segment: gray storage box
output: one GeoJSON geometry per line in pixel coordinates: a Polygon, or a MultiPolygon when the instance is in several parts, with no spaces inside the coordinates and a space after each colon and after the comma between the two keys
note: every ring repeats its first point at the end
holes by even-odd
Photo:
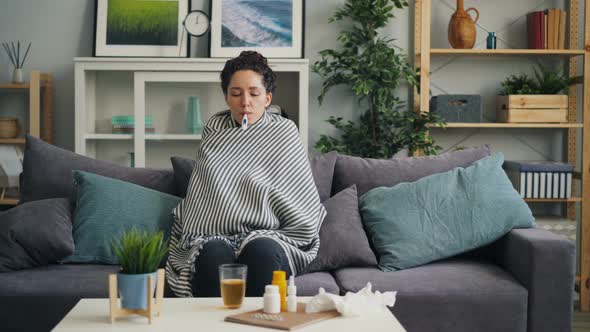
{"type": "Polygon", "coordinates": [[[439,95],[431,98],[430,103],[430,111],[437,114],[447,122],[456,122],[477,123],[482,122],[482,100],[481,95],[439,95]]]}

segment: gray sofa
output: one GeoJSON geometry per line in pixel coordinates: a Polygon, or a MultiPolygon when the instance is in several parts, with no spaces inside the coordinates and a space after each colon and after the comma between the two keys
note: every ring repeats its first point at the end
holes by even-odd
{"type": "MultiPolygon", "coordinates": [[[[405,328],[409,331],[571,331],[572,327],[575,246],[563,237],[540,229],[515,229],[494,243],[459,256],[396,272],[382,272],[377,266],[347,267],[297,276],[298,293],[302,296],[313,296],[321,286],[329,292],[343,294],[360,290],[369,282],[379,291],[397,291],[397,301],[392,311],[405,328]]],[[[50,330],[70,310],[80,298],[108,298],[107,274],[117,271],[117,266],[99,265],[53,264],[29,269],[0,273],[0,326],[2,330],[50,330]]],[[[468,164],[482,156],[452,161],[445,157],[430,157],[418,167],[413,159],[391,166],[378,161],[328,154],[312,160],[312,168],[316,184],[323,201],[354,182],[359,189],[359,195],[377,185],[391,185],[391,179],[382,175],[397,168],[402,180],[409,180],[457,166],[455,162],[468,164]],[[405,175],[408,167],[415,169],[405,175]],[[439,163],[437,167],[431,168],[433,162],[439,163]]],[[[49,160],[62,162],[68,170],[88,168],[90,163],[96,172],[115,177],[125,177],[123,169],[116,166],[106,166],[48,145],[28,137],[23,176],[23,188],[29,189],[25,201],[49,197],[30,197],[36,193],[50,194],[50,190],[42,190],[34,186],[56,185],[40,182],[47,181],[35,176],[34,165],[49,165],[49,160]]],[[[172,163],[177,176],[165,176],[180,196],[185,189],[179,186],[187,175],[178,171],[183,167],[189,171],[192,166],[189,160],[177,159],[172,163]]],[[[61,170],[45,170],[44,174],[58,174],[61,170]]],[[[131,177],[132,182],[139,180],[131,177]]]]}

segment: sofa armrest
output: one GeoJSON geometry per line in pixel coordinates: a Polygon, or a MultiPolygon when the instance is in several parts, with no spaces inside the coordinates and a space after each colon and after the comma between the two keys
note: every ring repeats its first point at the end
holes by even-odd
{"type": "Polygon", "coordinates": [[[572,331],[573,303],[573,296],[575,277],[575,244],[563,237],[542,229],[530,229],[514,229],[494,244],[493,255],[497,263],[509,273],[528,290],[528,331],[572,331]]]}

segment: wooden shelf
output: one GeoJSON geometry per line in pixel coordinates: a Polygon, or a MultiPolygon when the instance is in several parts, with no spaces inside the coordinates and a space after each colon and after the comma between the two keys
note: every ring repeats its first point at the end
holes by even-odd
{"type": "Polygon", "coordinates": [[[541,199],[527,198],[523,199],[527,202],[562,202],[566,203],[581,202],[583,201],[582,197],[571,197],[573,198],[565,199],[541,199]]]}
{"type": "MultiPolygon", "coordinates": [[[[190,141],[201,140],[203,135],[197,134],[145,134],[145,140],[153,141],[156,140],[177,140],[181,141],[183,140],[190,141]]],[[[83,139],[90,140],[129,140],[133,139],[133,134],[86,134],[83,139]]]]}
{"type": "Polygon", "coordinates": [[[188,141],[200,140],[202,139],[202,135],[198,134],[146,134],[146,140],[190,140],[188,141]]]}
{"type": "MultiPolygon", "coordinates": [[[[431,83],[433,68],[431,59],[443,56],[447,58],[465,57],[470,58],[480,57],[493,58],[525,57],[533,58],[547,56],[557,56],[568,62],[567,76],[571,79],[575,79],[574,84],[584,84],[583,89],[569,89],[568,119],[575,119],[578,115],[583,119],[582,123],[561,123],[557,124],[545,123],[449,123],[446,128],[559,128],[570,129],[563,133],[564,143],[567,147],[563,157],[567,154],[566,161],[575,164],[580,161],[584,175],[590,167],[590,140],[581,138],[582,130],[590,128],[590,67],[588,63],[590,39],[590,20],[584,18],[588,10],[588,1],[582,2],[583,6],[577,1],[566,2],[564,8],[567,13],[567,31],[566,42],[572,49],[547,50],[543,49],[470,49],[432,48],[432,31],[442,28],[439,13],[434,14],[436,20],[433,20],[432,0],[414,1],[414,67],[419,73],[419,91],[414,89],[414,111],[428,112],[431,93],[431,83]],[[436,27],[431,24],[437,22],[436,27]]],[[[581,254],[579,258],[580,282],[580,310],[584,312],[590,311],[590,233],[589,223],[590,219],[590,176],[584,176],[576,189],[580,192],[580,196],[567,199],[526,199],[527,202],[565,202],[567,219],[577,219],[576,202],[581,208],[578,221],[580,225],[578,250],[581,254]]],[[[520,32],[526,34],[526,25],[520,32]]],[[[430,131],[435,131],[435,127],[431,126],[430,131]]],[[[486,77],[481,77],[480,81],[485,81],[486,77]]],[[[480,63],[489,66],[488,62],[480,63]]],[[[461,76],[454,80],[462,80],[461,76]]]]}
{"type": "Polygon", "coordinates": [[[4,84],[0,84],[0,89],[28,89],[30,88],[30,84],[25,83],[23,84],[5,83],[4,84]]]}
{"type": "Polygon", "coordinates": [[[132,134],[103,134],[91,133],[93,134],[88,134],[84,135],[84,139],[89,140],[130,140],[134,137],[133,136],[132,134]]]}
{"type": "Polygon", "coordinates": [[[14,139],[0,139],[0,144],[25,144],[25,138],[16,138],[14,139]]]}
{"type": "Polygon", "coordinates": [[[17,205],[19,200],[19,198],[3,198],[5,199],[0,199],[0,205],[17,205]]]}
{"type": "Polygon", "coordinates": [[[534,217],[537,222],[546,223],[556,223],[561,222],[565,223],[572,222],[576,222],[576,219],[569,219],[566,217],[555,215],[535,215],[534,217]]]}
{"type": "Polygon", "coordinates": [[[484,49],[431,49],[430,53],[434,55],[473,55],[484,56],[488,55],[492,56],[497,55],[551,55],[574,56],[583,55],[585,50],[568,50],[556,49],[552,50],[538,49],[496,49],[492,50],[484,49]]]}
{"type": "MultiPolygon", "coordinates": [[[[583,128],[583,124],[573,123],[447,123],[446,127],[449,128],[583,128]]],[[[428,126],[434,129],[440,127],[432,126],[428,126]]]]}

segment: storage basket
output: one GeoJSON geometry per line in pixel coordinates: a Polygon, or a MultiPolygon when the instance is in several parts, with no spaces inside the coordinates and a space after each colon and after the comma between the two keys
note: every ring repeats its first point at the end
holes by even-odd
{"type": "Polygon", "coordinates": [[[0,118],[0,139],[12,139],[17,137],[18,133],[18,119],[14,118],[0,118]]]}
{"type": "Polygon", "coordinates": [[[438,114],[444,121],[449,122],[478,123],[482,122],[482,99],[480,95],[439,95],[431,98],[430,103],[430,108],[431,112],[438,114]]]}

